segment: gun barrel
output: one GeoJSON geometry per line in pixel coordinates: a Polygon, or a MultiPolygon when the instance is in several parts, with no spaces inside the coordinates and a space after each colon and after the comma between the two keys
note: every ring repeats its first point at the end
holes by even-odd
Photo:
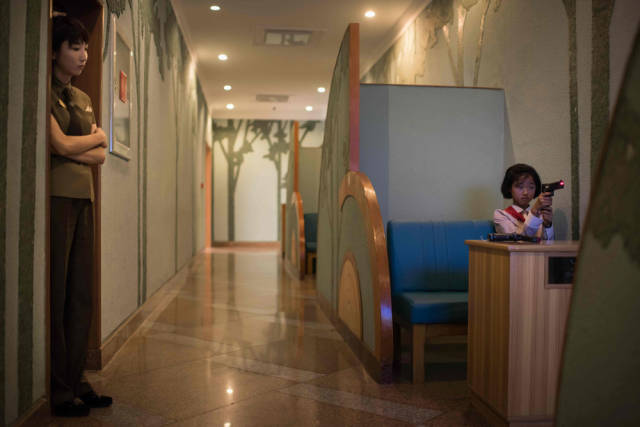
{"type": "Polygon", "coordinates": [[[565,184],[563,179],[558,181],[550,183],[546,183],[542,185],[542,192],[552,192],[556,190],[563,189],[565,184]]]}

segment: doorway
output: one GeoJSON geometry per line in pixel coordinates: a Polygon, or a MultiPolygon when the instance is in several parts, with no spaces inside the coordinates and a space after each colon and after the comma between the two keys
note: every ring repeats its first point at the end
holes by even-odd
{"type": "MultiPolygon", "coordinates": [[[[91,99],[97,126],[101,127],[102,85],[103,14],[103,6],[99,0],[87,0],[80,2],[73,0],[50,0],[49,7],[52,17],[54,12],[61,12],[79,19],[85,26],[89,34],[89,50],[90,54],[82,75],[73,79],[72,84],[88,94],[91,99]]],[[[92,286],[92,320],[91,324],[86,365],[86,369],[98,370],[102,368],[101,353],[101,270],[101,179],[100,166],[94,166],[92,171],[94,183],[94,266],[92,286]]],[[[50,269],[49,228],[47,226],[47,269],[50,269]]],[[[50,316],[47,316],[47,339],[50,347],[50,316]]],[[[50,220],[50,198],[47,196],[47,225],[50,220]]],[[[47,129],[47,165],[50,157],[49,146],[49,129],[47,129]]],[[[51,82],[51,61],[49,61],[48,74],[47,79],[51,82]]],[[[50,377],[50,355],[47,364],[47,377],[50,377]]],[[[47,189],[50,184],[50,172],[47,167],[47,189]]],[[[49,45],[51,50],[51,31],[49,31],[49,45]]],[[[50,84],[46,98],[50,100],[50,84]]],[[[50,282],[47,290],[50,292],[50,282]]],[[[46,111],[50,111],[49,104],[46,111]]]]}

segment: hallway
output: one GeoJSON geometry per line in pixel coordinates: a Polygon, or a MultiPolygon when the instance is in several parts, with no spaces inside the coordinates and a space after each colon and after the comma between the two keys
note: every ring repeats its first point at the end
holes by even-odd
{"type": "MultiPolygon", "coordinates": [[[[31,425],[63,425],[116,426],[173,424],[181,426],[338,425],[483,425],[471,408],[464,374],[466,345],[463,341],[450,338],[427,348],[427,361],[435,364],[424,385],[409,384],[410,372],[402,372],[402,382],[381,386],[371,379],[318,305],[313,280],[294,281],[283,271],[279,253],[275,249],[213,248],[200,253],[151,299],[153,310],[138,331],[102,371],[89,373],[88,377],[97,391],[114,397],[113,408],[92,410],[89,419],[52,419],[44,409],[31,425]]],[[[409,369],[407,347],[403,353],[403,369],[409,369]]]]}

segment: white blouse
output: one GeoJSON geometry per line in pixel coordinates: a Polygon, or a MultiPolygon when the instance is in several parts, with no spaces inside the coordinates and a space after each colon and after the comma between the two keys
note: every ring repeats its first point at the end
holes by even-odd
{"type": "Polygon", "coordinates": [[[513,204],[514,210],[522,214],[525,218],[524,224],[515,218],[503,209],[496,209],[494,212],[494,217],[493,219],[497,233],[513,233],[522,234],[528,236],[536,236],[540,237],[544,240],[554,240],[554,233],[553,226],[547,228],[543,226],[543,219],[530,213],[529,207],[525,210],[513,204]]]}

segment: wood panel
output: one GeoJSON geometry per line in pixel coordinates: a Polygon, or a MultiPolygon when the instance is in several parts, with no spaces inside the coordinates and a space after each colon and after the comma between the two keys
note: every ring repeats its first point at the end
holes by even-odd
{"type": "Polygon", "coordinates": [[[340,277],[338,296],[338,316],[347,326],[357,338],[362,339],[363,322],[362,319],[362,305],[359,276],[355,257],[352,252],[348,252],[344,255],[340,277]]]}
{"type": "Polygon", "coordinates": [[[469,261],[468,356],[468,383],[472,391],[483,397],[486,403],[499,413],[507,414],[507,401],[509,318],[508,304],[509,300],[509,253],[493,251],[487,248],[475,247],[470,249],[469,261]]]}
{"type": "Polygon", "coordinates": [[[546,253],[511,253],[511,289],[509,305],[510,309],[509,368],[509,399],[508,416],[550,416],[554,411],[557,386],[567,316],[572,292],[571,288],[546,289],[546,253]]]}
{"type": "Polygon", "coordinates": [[[552,424],[567,316],[570,305],[572,286],[547,287],[547,270],[548,258],[554,256],[575,256],[576,252],[566,251],[568,247],[578,248],[578,242],[541,245],[512,245],[515,250],[509,250],[509,245],[476,241],[467,241],[470,247],[469,268],[469,303],[468,382],[476,401],[483,404],[473,404],[493,422],[498,416],[509,425],[533,423],[548,425],[552,424]],[[530,251],[522,250],[528,247],[530,251]]]}
{"type": "Polygon", "coordinates": [[[289,253],[285,258],[285,266],[292,276],[302,280],[305,274],[305,260],[306,256],[305,241],[304,226],[303,203],[299,192],[293,192],[288,206],[290,218],[293,220],[293,226],[290,230],[289,253]]]}
{"type": "Polygon", "coordinates": [[[341,209],[347,197],[353,197],[357,202],[364,219],[364,224],[369,252],[374,301],[375,341],[375,349],[374,356],[383,364],[391,365],[393,361],[393,332],[391,302],[390,282],[386,240],[380,210],[375,191],[368,177],[364,173],[351,171],[346,174],[341,183],[339,197],[339,205],[341,209]]]}

